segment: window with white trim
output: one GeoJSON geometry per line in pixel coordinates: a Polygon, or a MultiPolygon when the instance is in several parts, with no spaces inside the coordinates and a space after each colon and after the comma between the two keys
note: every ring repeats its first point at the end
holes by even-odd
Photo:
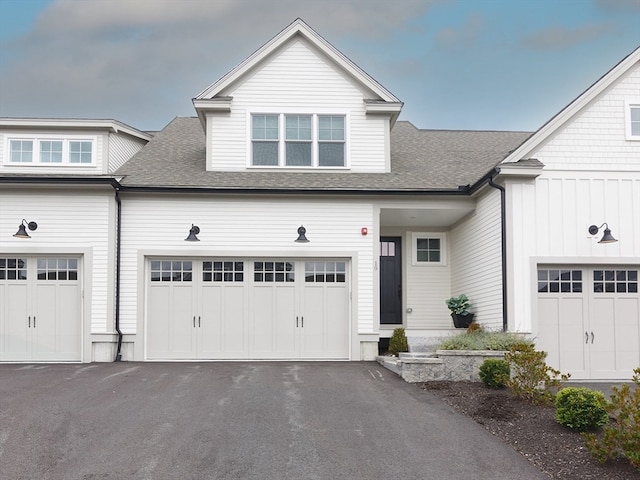
{"type": "Polygon", "coordinates": [[[96,138],[65,138],[58,136],[44,136],[42,137],[15,137],[8,140],[8,164],[49,165],[95,165],[96,138]]]}
{"type": "Polygon", "coordinates": [[[412,235],[412,264],[415,266],[441,266],[446,265],[446,233],[426,233],[414,232],[412,235]]]}
{"type": "Polygon", "coordinates": [[[346,117],[341,115],[293,114],[251,114],[251,154],[250,165],[257,167],[280,167],[303,168],[315,167],[328,168],[341,168],[347,166],[345,150],[346,126],[346,117]]]}
{"type": "Polygon", "coordinates": [[[640,100],[633,102],[626,102],[625,107],[625,116],[626,138],[628,140],[640,140],[640,100]]]}

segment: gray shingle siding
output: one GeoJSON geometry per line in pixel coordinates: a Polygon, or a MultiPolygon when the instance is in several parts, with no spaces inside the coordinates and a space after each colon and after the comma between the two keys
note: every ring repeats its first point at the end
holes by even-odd
{"type": "Polygon", "coordinates": [[[391,173],[317,172],[266,171],[226,172],[206,171],[205,136],[198,118],[192,117],[177,117],[157,134],[149,143],[120,169],[115,174],[124,176],[122,183],[124,187],[167,187],[258,190],[325,191],[409,191],[454,190],[460,185],[473,184],[532,134],[527,132],[506,132],[419,130],[408,122],[397,122],[391,133],[391,173]]]}

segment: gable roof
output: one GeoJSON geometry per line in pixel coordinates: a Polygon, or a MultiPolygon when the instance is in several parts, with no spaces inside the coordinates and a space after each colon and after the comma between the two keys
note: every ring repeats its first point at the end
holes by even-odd
{"type": "Polygon", "coordinates": [[[503,163],[516,162],[527,157],[540,145],[559,129],[573,118],[591,102],[631,69],[634,65],[640,61],[640,47],[638,47],[582,93],[568,105],[548,121],[520,146],[511,153],[508,157],[504,159],[503,163]]]}
{"type": "Polygon", "coordinates": [[[120,183],[126,188],[206,190],[281,193],[317,192],[322,193],[438,193],[459,191],[458,186],[472,184],[479,180],[513,149],[529,136],[529,132],[496,132],[474,131],[422,130],[405,121],[397,122],[391,134],[391,161],[392,169],[390,173],[372,173],[271,170],[231,171],[206,171],[206,153],[205,136],[196,117],[177,117],[151,140],[146,146],[115,173],[124,177],[120,183]]]}
{"type": "Polygon", "coordinates": [[[380,108],[380,104],[385,104],[389,112],[394,113],[393,123],[399,114],[403,103],[389,91],[338,50],[302,20],[298,18],[278,34],[238,65],[195,97],[193,103],[199,117],[203,122],[203,110],[211,109],[230,108],[230,97],[219,96],[219,94],[261,64],[276,51],[296,36],[300,36],[310,43],[321,52],[344,72],[355,80],[363,87],[373,92],[376,97],[369,99],[371,105],[380,108]]]}

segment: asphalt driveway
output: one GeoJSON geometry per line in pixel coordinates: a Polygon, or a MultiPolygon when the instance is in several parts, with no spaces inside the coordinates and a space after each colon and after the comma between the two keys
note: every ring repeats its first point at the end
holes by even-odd
{"type": "Polygon", "coordinates": [[[375,363],[344,363],[123,363],[68,365],[0,365],[0,476],[3,480],[32,479],[280,479],[457,479],[547,479],[520,455],[472,421],[456,413],[431,394],[405,382],[375,363]]]}

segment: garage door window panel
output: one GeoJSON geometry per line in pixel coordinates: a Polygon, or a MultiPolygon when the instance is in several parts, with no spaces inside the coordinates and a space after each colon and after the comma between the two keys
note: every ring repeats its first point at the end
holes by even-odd
{"type": "Polygon", "coordinates": [[[294,262],[254,262],[254,282],[265,282],[286,283],[295,281],[294,262]]]}
{"type": "Polygon", "coordinates": [[[594,293],[638,293],[638,270],[594,270],[594,280],[593,289],[594,293]]]}
{"type": "Polygon", "coordinates": [[[69,258],[39,258],[37,261],[37,279],[40,280],[54,281],[58,280],[65,281],[76,281],[78,278],[78,263],[77,259],[69,258]]]}
{"type": "Polygon", "coordinates": [[[345,283],[346,279],[346,262],[305,262],[305,283],[345,283]]]}
{"type": "Polygon", "coordinates": [[[203,261],[203,282],[243,282],[244,278],[244,262],[230,261],[203,261]]]}
{"type": "Polygon", "coordinates": [[[27,280],[27,260],[23,258],[0,258],[0,280],[27,280]]]}
{"type": "Polygon", "coordinates": [[[191,261],[185,261],[155,260],[151,262],[151,282],[192,282],[193,266],[191,261]]]}
{"type": "Polygon", "coordinates": [[[538,269],[538,293],[582,293],[583,289],[582,280],[582,270],[570,270],[548,269],[538,269]]]}

